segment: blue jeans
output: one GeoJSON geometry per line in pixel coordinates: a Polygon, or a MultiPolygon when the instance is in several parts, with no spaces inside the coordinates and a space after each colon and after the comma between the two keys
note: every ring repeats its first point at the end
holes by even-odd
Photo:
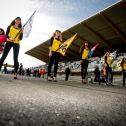
{"type": "Polygon", "coordinates": [[[112,84],[113,80],[113,75],[112,68],[108,66],[107,65],[106,72],[106,82],[108,82],[108,79],[112,84]]]}

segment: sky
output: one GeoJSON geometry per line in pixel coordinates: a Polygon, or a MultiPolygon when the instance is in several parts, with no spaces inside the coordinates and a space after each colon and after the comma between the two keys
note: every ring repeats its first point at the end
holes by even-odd
{"type": "MultiPolygon", "coordinates": [[[[56,29],[63,31],[69,28],[87,18],[106,8],[119,1],[120,0],[5,0],[0,2],[0,27],[4,29],[5,31],[8,26],[15,18],[20,16],[22,20],[23,25],[24,24],[35,10],[36,10],[36,12],[33,23],[32,30],[28,38],[22,38],[24,39],[20,42],[19,63],[23,63],[24,68],[29,67],[38,66],[43,64],[45,63],[41,61],[26,54],[24,53],[27,51],[36,46],[49,39],[52,35],[56,29]]],[[[4,63],[13,64],[13,49],[11,49],[4,63]]]]}

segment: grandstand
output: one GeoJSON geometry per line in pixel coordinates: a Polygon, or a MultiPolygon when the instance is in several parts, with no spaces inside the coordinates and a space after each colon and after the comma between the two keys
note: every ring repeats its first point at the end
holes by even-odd
{"type": "Polygon", "coordinates": [[[121,62],[124,57],[126,57],[126,53],[121,53],[117,55],[112,65],[113,70],[119,72],[117,71],[121,71],[122,70],[121,66],[121,62]]]}
{"type": "MultiPolygon", "coordinates": [[[[122,60],[122,58],[126,57],[126,53],[121,53],[117,54],[115,50],[114,52],[110,53],[111,56],[113,61],[112,66],[113,71],[121,71],[121,68],[120,64],[122,60]]],[[[93,72],[95,70],[96,66],[99,67],[100,71],[102,68],[102,66],[104,62],[104,56],[100,58],[100,57],[95,58],[95,61],[94,58],[91,58],[88,68],[88,72],[93,72]]],[[[60,63],[60,67],[64,70],[66,66],[69,66],[70,67],[72,72],[80,72],[81,68],[80,63],[80,61],[75,61],[71,62],[73,63],[69,62],[65,64],[66,63],[60,63]]]]}
{"type": "MultiPolygon", "coordinates": [[[[117,3],[98,13],[79,23],[68,29],[63,32],[62,33],[63,37],[63,41],[65,41],[76,33],[77,33],[77,38],[71,45],[68,49],[65,57],[62,57],[61,63],[59,65],[60,68],[64,69],[66,65],[70,65],[72,70],[75,71],[80,71],[79,61],[80,59],[80,55],[78,50],[80,49],[83,44],[85,40],[88,41],[91,46],[95,45],[97,41],[100,45],[99,48],[95,51],[93,55],[96,58],[92,58],[91,61],[94,61],[89,64],[89,68],[88,71],[93,71],[96,65],[101,69],[102,64],[104,61],[104,54],[109,50],[114,53],[110,53],[115,61],[113,63],[113,68],[116,68],[116,64],[121,60],[123,56],[118,56],[122,53],[126,53],[126,0],[122,0],[117,3]],[[115,53],[117,53],[117,60],[116,57],[115,53]],[[66,61],[63,64],[62,61],[66,61]]],[[[26,52],[26,54],[30,55],[46,63],[48,63],[49,59],[48,52],[49,43],[50,39],[46,40],[46,41],[26,52]]]]}

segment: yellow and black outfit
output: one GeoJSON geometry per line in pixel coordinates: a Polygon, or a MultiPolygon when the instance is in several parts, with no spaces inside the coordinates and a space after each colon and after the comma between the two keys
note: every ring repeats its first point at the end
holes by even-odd
{"type": "Polygon", "coordinates": [[[126,70],[126,62],[124,62],[122,67],[125,72],[126,70]]]}
{"type": "Polygon", "coordinates": [[[110,82],[108,83],[112,84],[113,80],[113,72],[111,67],[112,63],[112,59],[110,55],[106,55],[108,56],[105,56],[105,63],[107,64],[106,71],[106,82],[107,84],[110,79],[110,82]],[[110,73],[110,77],[109,75],[110,73]]]}
{"type": "Polygon", "coordinates": [[[13,47],[14,55],[14,61],[15,73],[17,73],[19,65],[18,61],[18,57],[20,45],[19,44],[21,39],[22,41],[23,35],[23,34],[21,31],[20,34],[18,34],[21,29],[20,28],[16,28],[12,25],[9,26],[8,27],[6,32],[6,36],[9,40],[9,38],[15,38],[15,40],[13,41],[7,41],[4,49],[3,54],[0,60],[0,71],[1,69],[1,68],[3,64],[3,63],[7,56],[11,48],[13,47]]]}
{"type": "Polygon", "coordinates": [[[126,61],[122,60],[121,64],[122,68],[123,76],[123,86],[125,86],[125,82],[126,74],[126,61]]]}
{"type": "Polygon", "coordinates": [[[88,55],[90,51],[89,49],[83,49],[82,56],[81,60],[82,59],[81,69],[81,73],[82,79],[85,79],[87,72],[88,65],[89,61],[88,55]]]}
{"type": "Polygon", "coordinates": [[[50,41],[51,50],[52,52],[52,56],[50,58],[48,69],[48,76],[51,76],[51,69],[54,62],[54,76],[55,78],[57,74],[58,64],[60,58],[60,54],[58,49],[60,48],[61,42],[60,40],[55,38],[56,37],[52,37],[50,41]]]}

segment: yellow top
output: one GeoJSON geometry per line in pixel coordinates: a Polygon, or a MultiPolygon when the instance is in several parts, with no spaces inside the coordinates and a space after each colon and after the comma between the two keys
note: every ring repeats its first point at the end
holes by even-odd
{"type": "Polygon", "coordinates": [[[14,26],[12,26],[10,27],[10,31],[8,35],[10,38],[15,38],[15,40],[14,41],[10,41],[14,43],[16,43],[19,44],[20,40],[19,39],[20,34],[16,37],[16,35],[18,34],[19,31],[20,31],[20,28],[14,28],[14,26]],[[16,38],[15,37],[16,37],[16,38]]]}
{"type": "Polygon", "coordinates": [[[85,49],[84,48],[82,55],[82,59],[84,59],[88,60],[88,58],[89,50],[85,49]]]}
{"type": "Polygon", "coordinates": [[[56,49],[60,49],[59,48],[61,44],[61,41],[54,38],[53,41],[53,43],[51,49],[52,51],[57,52],[55,51],[59,52],[60,51],[56,49]]]}
{"type": "Polygon", "coordinates": [[[112,63],[112,58],[109,56],[107,56],[107,62],[110,67],[112,63]]]}
{"type": "Polygon", "coordinates": [[[126,70],[126,63],[123,63],[123,69],[126,70]]]}

